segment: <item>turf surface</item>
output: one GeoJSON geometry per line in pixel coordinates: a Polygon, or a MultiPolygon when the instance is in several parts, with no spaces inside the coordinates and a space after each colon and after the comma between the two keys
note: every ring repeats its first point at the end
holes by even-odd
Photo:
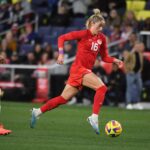
{"type": "Polygon", "coordinates": [[[0,136],[0,150],[111,150],[150,150],[150,111],[128,111],[123,109],[108,107],[103,107],[101,112],[100,125],[101,133],[100,135],[96,135],[91,128],[86,119],[89,115],[91,111],[91,107],[71,106],[64,106],[43,115],[38,121],[38,123],[35,129],[30,129],[29,126],[30,114],[29,110],[34,106],[39,106],[34,104],[28,103],[22,103],[2,102],[2,111],[0,115],[0,122],[3,122],[6,128],[13,130],[12,134],[5,136],[0,136]],[[118,120],[122,124],[123,128],[123,133],[119,137],[113,138],[106,136],[104,131],[104,127],[107,122],[113,119],[118,120]]]}

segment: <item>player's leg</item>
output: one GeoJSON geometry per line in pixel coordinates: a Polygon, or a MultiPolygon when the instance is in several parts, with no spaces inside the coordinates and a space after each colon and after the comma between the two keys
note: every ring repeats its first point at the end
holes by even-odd
{"type": "Polygon", "coordinates": [[[54,98],[49,100],[49,101],[40,108],[42,112],[43,113],[50,110],[55,108],[59,106],[60,105],[67,103],[68,101],[69,100],[78,93],[78,89],[74,87],[67,84],[64,89],[60,96],[54,98]]]}
{"type": "MultiPolygon", "coordinates": [[[[3,124],[0,123],[0,135],[6,135],[11,133],[13,131],[5,129],[3,125],[3,124]]],[[[0,89],[0,113],[1,111],[1,96],[3,96],[4,92],[0,89]]]]}
{"type": "Polygon", "coordinates": [[[96,91],[94,98],[94,100],[92,114],[89,118],[88,116],[88,120],[98,135],[99,133],[98,120],[98,116],[99,112],[104,100],[106,91],[107,91],[107,88],[100,78],[99,78],[93,73],[88,73],[90,74],[86,74],[83,78],[83,82],[82,83],[83,85],[88,87],[96,91]]]}
{"type": "Polygon", "coordinates": [[[97,77],[94,73],[88,73],[90,74],[86,74],[83,78],[83,82],[82,83],[83,85],[88,87],[96,91],[94,98],[93,111],[93,113],[98,115],[101,107],[103,103],[106,91],[107,91],[107,88],[101,79],[97,77]]]}
{"type": "Polygon", "coordinates": [[[69,85],[70,84],[67,84],[64,89],[60,96],[54,97],[56,98],[53,98],[48,101],[43,105],[39,108],[35,109],[37,108],[33,108],[32,113],[31,122],[30,126],[32,127],[30,128],[34,128],[37,118],[42,114],[55,108],[59,106],[59,105],[66,104],[68,101],[69,100],[78,93],[78,89],[74,87],[69,85]]]}

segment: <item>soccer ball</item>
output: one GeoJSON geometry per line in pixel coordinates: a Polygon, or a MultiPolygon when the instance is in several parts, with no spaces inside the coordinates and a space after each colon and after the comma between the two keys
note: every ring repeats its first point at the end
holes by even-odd
{"type": "Polygon", "coordinates": [[[115,137],[119,136],[122,132],[122,128],[121,124],[117,121],[116,120],[112,120],[108,122],[105,127],[105,131],[107,135],[111,137],[115,137]]]}

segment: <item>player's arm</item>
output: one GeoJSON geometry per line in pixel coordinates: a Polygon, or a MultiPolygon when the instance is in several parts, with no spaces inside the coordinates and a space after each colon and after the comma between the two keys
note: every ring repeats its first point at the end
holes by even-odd
{"type": "Polygon", "coordinates": [[[73,31],[62,35],[58,37],[58,45],[59,55],[57,61],[58,64],[63,64],[64,60],[64,50],[63,49],[65,40],[66,41],[75,40],[79,40],[84,36],[85,36],[87,31],[86,30],[83,30],[79,31],[73,31]]]}
{"type": "Polygon", "coordinates": [[[109,56],[108,51],[107,45],[106,38],[107,37],[103,36],[102,45],[100,50],[100,54],[103,61],[109,63],[115,63],[120,67],[122,67],[123,63],[122,61],[114,57],[109,56]]]}

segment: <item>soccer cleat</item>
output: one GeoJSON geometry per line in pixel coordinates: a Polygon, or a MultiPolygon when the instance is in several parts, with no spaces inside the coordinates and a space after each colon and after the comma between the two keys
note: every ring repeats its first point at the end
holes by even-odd
{"type": "Polygon", "coordinates": [[[1,128],[0,131],[0,135],[7,135],[11,133],[13,131],[9,130],[6,130],[8,129],[1,128]]]}
{"type": "Polygon", "coordinates": [[[6,135],[11,133],[13,131],[10,130],[4,129],[3,125],[0,124],[0,135],[6,135]]]}
{"type": "Polygon", "coordinates": [[[33,128],[35,127],[36,123],[36,122],[38,118],[36,114],[36,110],[37,109],[33,108],[31,114],[30,127],[33,128]]]}
{"type": "Polygon", "coordinates": [[[98,124],[99,123],[94,120],[93,119],[90,115],[87,119],[87,120],[90,124],[96,133],[97,134],[99,135],[100,133],[98,125],[98,124]]]}

